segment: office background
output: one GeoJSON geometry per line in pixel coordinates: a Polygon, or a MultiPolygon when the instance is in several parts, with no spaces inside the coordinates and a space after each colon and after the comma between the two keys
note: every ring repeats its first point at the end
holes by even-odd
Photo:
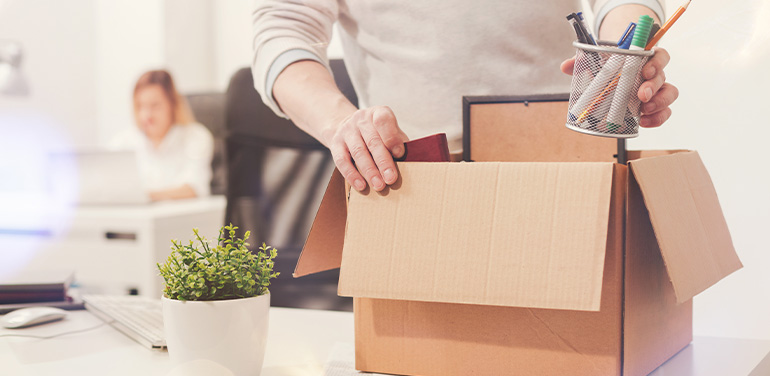
{"type": "MultiPolygon", "coordinates": [[[[0,39],[19,41],[24,49],[23,69],[32,92],[26,97],[0,97],[0,204],[42,188],[46,178],[41,167],[43,152],[52,148],[95,147],[108,142],[121,129],[133,126],[131,92],[135,79],[145,70],[158,67],[170,68],[182,93],[224,91],[233,72],[251,62],[251,1],[179,0],[69,0],[0,0],[0,39]]],[[[745,268],[695,298],[694,329],[696,335],[770,339],[770,292],[770,246],[765,235],[770,228],[770,174],[763,158],[770,132],[767,104],[770,76],[766,68],[770,52],[770,1],[744,0],[733,1],[697,0],[662,42],[673,58],[665,73],[680,89],[680,98],[672,107],[675,113],[662,129],[643,130],[640,137],[629,142],[630,149],[698,149],[713,178],[736,248],[745,268]]],[[[342,48],[335,39],[329,49],[329,57],[342,57],[342,48]]],[[[680,1],[667,0],[667,15],[680,5],[680,1]]]]}

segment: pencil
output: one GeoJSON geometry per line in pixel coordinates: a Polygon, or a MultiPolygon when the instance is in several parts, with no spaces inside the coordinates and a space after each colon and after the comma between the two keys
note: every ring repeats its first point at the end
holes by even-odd
{"type": "Polygon", "coordinates": [[[577,123],[581,122],[595,110],[609,95],[617,86],[619,81],[620,75],[619,73],[604,89],[590,104],[582,113],[577,119],[577,123]]]}
{"type": "Polygon", "coordinates": [[[685,11],[691,2],[691,0],[688,0],[688,2],[677,9],[674,14],[670,17],[656,34],[652,38],[645,47],[645,50],[650,50],[663,36],[666,33],[685,11]]]}

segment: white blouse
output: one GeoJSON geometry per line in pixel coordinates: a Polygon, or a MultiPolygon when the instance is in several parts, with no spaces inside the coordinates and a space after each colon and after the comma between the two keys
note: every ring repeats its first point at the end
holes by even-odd
{"type": "Polygon", "coordinates": [[[173,125],[156,149],[147,137],[136,128],[125,131],[110,145],[111,149],[132,150],[136,152],[138,167],[143,179],[143,186],[146,191],[155,191],[176,188],[186,184],[192,187],[198,197],[210,196],[210,183],[212,175],[211,166],[214,144],[213,136],[206,127],[198,123],[191,123],[183,125],[173,125]]]}

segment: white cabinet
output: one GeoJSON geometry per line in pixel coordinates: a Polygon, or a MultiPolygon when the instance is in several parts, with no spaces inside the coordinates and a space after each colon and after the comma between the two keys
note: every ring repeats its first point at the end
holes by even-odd
{"type": "Polygon", "coordinates": [[[0,222],[0,273],[22,273],[28,270],[40,270],[65,269],[75,271],[75,280],[83,292],[121,293],[136,288],[141,295],[160,296],[163,285],[155,264],[164,261],[170,252],[171,239],[186,241],[193,237],[192,228],[198,228],[200,233],[214,243],[220,227],[224,224],[225,199],[222,195],[199,199],[172,201],[142,205],[98,206],[83,206],[75,208],[66,215],[59,214],[57,218],[48,218],[47,224],[36,227],[26,223],[22,228],[7,219],[0,222]]]}

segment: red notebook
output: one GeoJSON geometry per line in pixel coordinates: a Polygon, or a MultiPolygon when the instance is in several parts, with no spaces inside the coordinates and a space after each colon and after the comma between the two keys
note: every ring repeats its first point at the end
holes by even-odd
{"type": "Polygon", "coordinates": [[[398,161],[419,162],[450,162],[450,154],[446,134],[441,133],[410,141],[404,143],[405,149],[405,153],[403,157],[398,159],[398,161]]]}

